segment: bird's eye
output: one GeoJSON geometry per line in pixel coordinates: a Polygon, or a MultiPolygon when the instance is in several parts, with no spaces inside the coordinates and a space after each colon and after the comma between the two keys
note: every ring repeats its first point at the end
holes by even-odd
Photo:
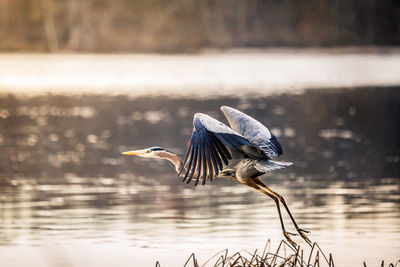
{"type": "Polygon", "coordinates": [[[152,151],[150,149],[145,152],[147,153],[151,153],[152,151]]]}

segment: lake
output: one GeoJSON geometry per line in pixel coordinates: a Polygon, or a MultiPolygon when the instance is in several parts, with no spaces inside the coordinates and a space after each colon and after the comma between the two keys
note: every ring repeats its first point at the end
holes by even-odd
{"type": "MultiPolygon", "coordinates": [[[[182,266],[193,251],[201,264],[224,248],[232,252],[262,250],[269,238],[274,249],[283,237],[274,202],[262,194],[235,181],[216,180],[204,186],[182,184],[170,162],[123,156],[120,152],[159,145],[183,155],[191,133],[193,114],[197,112],[206,113],[221,121],[227,122],[218,108],[224,104],[240,109],[269,127],[281,143],[284,153],[278,160],[295,162],[293,166],[263,175],[263,181],[285,198],[300,227],[311,231],[309,238],[319,244],[325,253],[332,253],[336,266],[361,266],[364,261],[370,266],[377,266],[383,259],[386,263],[399,261],[400,241],[400,88],[396,86],[327,87],[266,93],[255,84],[251,90],[242,89],[240,96],[224,92],[193,94],[128,94],[122,90],[95,93],[87,91],[67,93],[48,89],[32,94],[6,89],[0,95],[0,229],[0,256],[3,266],[154,266],[157,260],[164,266],[182,266]]],[[[287,227],[293,232],[289,217],[283,214],[287,227]]],[[[298,237],[293,238],[306,249],[307,245],[298,237]]],[[[210,83],[210,87],[219,90],[216,84],[210,83]]]]}

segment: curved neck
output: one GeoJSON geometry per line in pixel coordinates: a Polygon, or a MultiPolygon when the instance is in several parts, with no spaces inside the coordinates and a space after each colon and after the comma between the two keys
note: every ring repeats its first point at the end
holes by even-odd
{"type": "Polygon", "coordinates": [[[166,151],[163,152],[159,154],[160,157],[169,161],[173,163],[177,172],[179,173],[181,169],[183,164],[183,160],[180,157],[180,156],[172,152],[166,151]]]}

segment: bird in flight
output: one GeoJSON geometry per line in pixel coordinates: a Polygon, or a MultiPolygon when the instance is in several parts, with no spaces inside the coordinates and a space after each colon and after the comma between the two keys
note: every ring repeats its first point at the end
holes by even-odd
{"type": "Polygon", "coordinates": [[[310,232],[300,228],[292,215],[284,198],[265,184],[260,178],[266,172],[287,167],[293,164],[289,162],[273,161],[272,158],[280,156],[282,152],[281,146],[269,129],[258,121],[242,112],[227,106],[222,106],[221,110],[228,120],[230,127],[206,114],[198,113],[194,115],[192,134],[184,160],[177,154],[160,147],[153,147],[145,149],[123,152],[124,155],[132,155],[149,158],[166,159],[173,163],[178,174],[188,184],[193,181],[195,186],[200,182],[204,185],[207,181],[211,181],[215,178],[225,178],[238,181],[261,192],[274,200],[278,212],[283,233],[288,242],[297,247],[291,236],[297,235],[286,231],[281,213],[280,204],[285,208],[298,234],[311,246],[312,244],[306,233],[310,232]]]}

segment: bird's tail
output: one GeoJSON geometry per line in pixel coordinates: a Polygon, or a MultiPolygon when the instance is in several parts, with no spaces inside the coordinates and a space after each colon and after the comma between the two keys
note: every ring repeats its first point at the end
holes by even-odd
{"type": "Polygon", "coordinates": [[[266,172],[279,169],[285,168],[285,167],[293,165],[293,163],[291,162],[281,162],[269,160],[258,160],[255,165],[255,167],[258,171],[262,172],[266,172]]]}

